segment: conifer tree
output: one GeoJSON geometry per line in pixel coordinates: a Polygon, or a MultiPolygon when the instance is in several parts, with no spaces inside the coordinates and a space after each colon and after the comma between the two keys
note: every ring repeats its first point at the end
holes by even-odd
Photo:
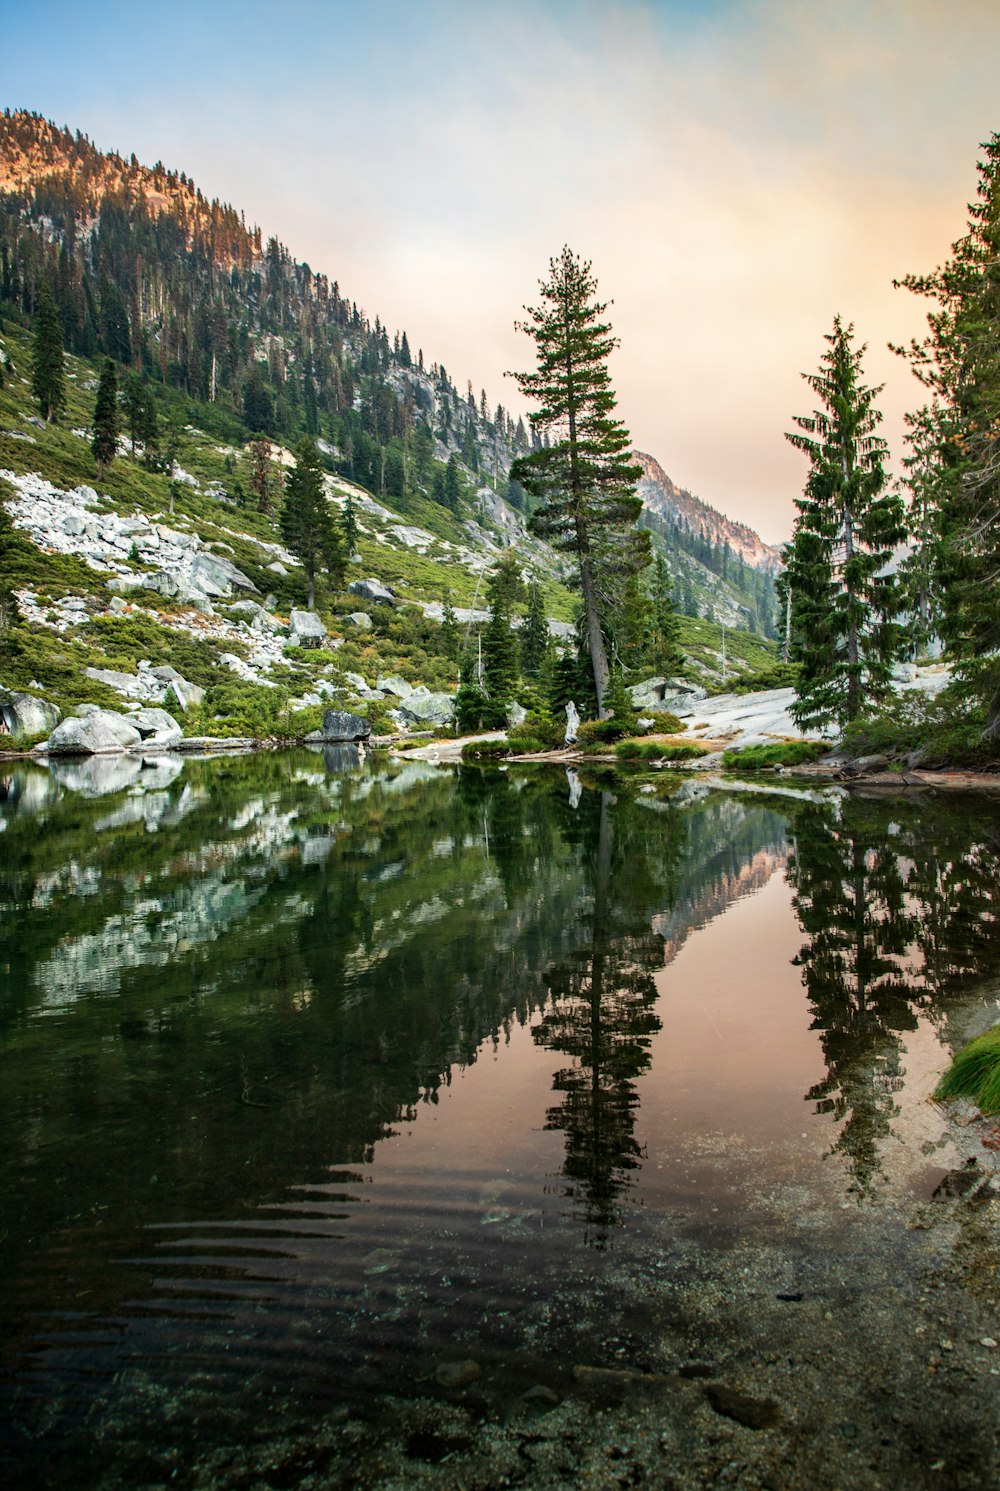
{"type": "Polygon", "coordinates": [[[793,714],[800,728],[832,721],[841,725],[856,718],[864,705],[883,697],[890,686],[892,664],[900,653],[901,631],[894,619],[901,604],[896,578],[885,571],[894,548],[904,537],[901,500],[895,492],[886,492],[885,443],[876,432],[881,416],[874,403],[881,390],[861,383],[861,363],[865,348],[853,348],[853,326],[845,326],[837,316],[818,373],[802,375],[822,404],[812,415],[794,417],[799,429],[785,437],[809,458],[810,466],[791,543],[786,581],[792,592],[793,657],[802,662],[793,714]]]}
{"type": "Polygon", "coordinates": [[[630,435],[614,414],[616,403],[607,363],[618,341],[602,318],[607,306],[596,299],[597,284],[589,265],[567,247],[550,264],[549,279],[541,284],[542,307],[526,309],[529,320],[519,325],[535,342],[537,364],[535,372],[513,374],[521,390],[541,405],[531,418],[534,435],[542,437],[537,448],[515,462],[510,475],[541,503],[529,519],[532,531],[558,548],[575,554],[583,602],[586,637],[593,672],[599,715],[604,715],[609,668],[605,633],[621,580],[642,570],[648,561],[649,535],[635,528],[642,505],[634,490],[642,470],[629,459],[630,435]]]}
{"type": "Polygon", "coordinates": [[[522,673],[529,678],[536,679],[541,672],[550,648],[550,643],[543,591],[538,582],[532,582],[528,588],[528,605],[520,636],[520,660],[522,673]]]}
{"type": "MultiPolygon", "coordinates": [[[[0,639],[20,619],[18,606],[11,575],[11,569],[15,539],[12,519],[2,498],[0,498],[0,639]]],[[[0,657],[2,657],[2,642],[0,642],[0,657]]]]}
{"type": "Polygon", "coordinates": [[[345,550],[345,556],[348,560],[354,555],[357,548],[358,536],[358,526],[354,507],[352,491],[348,490],[341,515],[341,527],[345,550]]]}
{"type": "Polygon", "coordinates": [[[460,638],[458,624],[454,609],[451,600],[451,592],[446,591],[443,598],[443,611],[441,625],[441,649],[445,656],[454,661],[458,661],[460,649],[460,638]]]}
{"type": "Polygon", "coordinates": [[[112,462],[116,454],[119,429],[118,390],[116,366],[111,359],[106,358],[102,366],[95,403],[91,449],[97,463],[98,479],[102,479],[106,469],[112,462]]]}
{"type": "Polygon", "coordinates": [[[325,493],[320,456],[314,441],[305,436],[296,448],[296,465],[286,478],[284,503],[280,517],[282,535],[289,548],[305,567],[308,583],[308,610],[315,608],[315,583],[317,574],[325,570],[332,589],[336,590],[342,582],[345,564],[344,548],[339,528],[325,493]]]}
{"type": "Polygon", "coordinates": [[[677,606],[671,581],[662,554],[658,553],[654,564],[652,592],[652,616],[654,633],[653,644],[655,666],[662,669],[667,676],[674,676],[684,671],[687,662],[679,644],[680,626],[677,606]]]}
{"type": "Polygon", "coordinates": [[[38,403],[40,411],[46,421],[57,419],[65,406],[65,388],[63,343],[58,311],[48,281],[41,279],[38,291],[38,300],[33,329],[33,354],[32,391],[38,403]]]}
{"type": "Polygon", "coordinates": [[[488,725],[498,729],[506,723],[509,707],[514,697],[519,671],[519,653],[518,640],[511,627],[512,608],[523,593],[523,583],[517,558],[512,552],[499,561],[489,581],[488,590],[490,617],[483,634],[483,682],[489,705],[484,717],[488,725]]]}
{"type": "MultiPolygon", "coordinates": [[[[985,709],[987,739],[1000,739],[1000,606],[996,603],[1000,576],[1000,134],[994,133],[983,146],[976,200],[969,208],[968,233],[952,246],[952,257],[928,276],[908,275],[899,283],[937,303],[928,317],[928,336],[901,350],[932,397],[932,404],[918,415],[912,431],[924,446],[935,446],[934,494],[940,562],[937,577],[943,608],[942,631],[964,684],[985,709]]],[[[911,439],[914,455],[919,455],[919,445],[911,439]]]]}

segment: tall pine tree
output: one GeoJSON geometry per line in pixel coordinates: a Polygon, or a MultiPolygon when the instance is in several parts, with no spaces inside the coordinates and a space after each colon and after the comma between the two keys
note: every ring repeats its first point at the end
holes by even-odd
{"type": "Polygon", "coordinates": [[[845,326],[837,316],[818,373],[803,376],[822,406],[809,416],[794,417],[799,430],[785,437],[809,458],[810,466],[790,547],[786,580],[792,595],[792,654],[802,663],[793,714],[800,728],[832,722],[842,725],[856,718],[864,705],[884,696],[890,685],[892,664],[900,652],[901,632],[894,619],[901,605],[898,587],[885,567],[904,536],[901,499],[886,489],[885,444],[876,432],[881,416],[874,403],[881,389],[867,387],[860,381],[863,350],[852,346],[853,326],[845,326]]]}
{"type": "MultiPolygon", "coordinates": [[[[1000,582],[1000,135],[994,133],[983,147],[976,201],[969,208],[968,233],[953,245],[951,259],[927,276],[909,275],[900,283],[937,304],[928,317],[928,335],[902,351],[933,398],[912,424],[914,457],[926,455],[928,443],[934,446],[934,501],[937,507],[938,580],[943,606],[943,633],[962,680],[985,710],[986,738],[1000,741],[1000,607],[996,601],[1000,582]]],[[[926,473],[922,496],[927,496],[926,473]]]]}
{"type": "Polygon", "coordinates": [[[98,466],[98,479],[102,479],[106,470],[116,455],[119,430],[118,391],[116,366],[109,357],[102,366],[95,403],[91,449],[98,466]]]}
{"type": "Polygon", "coordinates": [[[48,282],[44,278],[39,282],[37,307],[33,328],[33,354],[32,391],[38,403],[40,411],[46,421],[57,419],[65,405],[65,390],[63,340],[58,311],[48,282]]]}
{"type": "Polygon", "coordinates": [[[296,449],[296,465],[286,478],[285,497],[280,519],[282,536],[289,547],[305,567],[308,583],[308,610],[315,608],[315,582],[318,573],[325,571],[332,589],[336,590],[342,582],[346,560],[340,530],[325,493],[319,451],[311,438],[305,436],[296,449]]]}
{"type": "Polygon", "coordinates": [[[596,300],[597,284],[590,267],[567,247],[550,264],[549,279],[541,284],[542,307],[526,309],[529,320],[519,325],[535,342],[537,364],[535,372],[513,374],[521,390],[541,406],[530,418],[539,447],[515,462],[510,475],[541,503],[529,519],[532,532],[576,556],[588,650],[592,665],[599,715],[604,716],[609,669],[605,631],[623,579],[646,567],[650,535],[635,528],[642,505],[634,490],[642,469],[630,460],[630,436],[614,414],[616,403],[607,363],[618,342],[602,317],[607,305],[596,300]]]}

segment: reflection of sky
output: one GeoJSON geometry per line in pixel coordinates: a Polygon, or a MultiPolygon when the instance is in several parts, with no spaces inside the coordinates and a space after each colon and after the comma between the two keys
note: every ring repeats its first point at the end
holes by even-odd
{"type": "Polygon", "coordinates": [[[932,268],[963,230],[978,145],[997,124],[994,64],[1000,48],[1000,9],[969,0],[943,7],[928,0],[847,0],[836,8],[792,0],[622,0],[512,0],[473,7],[447,0],[420,5],[304,0],[284,6],[181,1],[167,12],[112,4],[90,11],[56,0],[42,48],[28,7],[6,7],[0,75],[5,103],[34,108],[118,150],[190,172],[207,195],[233,201],[356,300],[447,367],[464,393],[465,378],[517,409],[517,395],[501,371],[528,363],[530,350],[511,324],[564,240],[592,259],[623,344],[613,367],[623,415],[639,446],[653,452],[677,481],[776,540],[787,533],[802,462],[781,439],[793,414],[809,412],[799,372],[816,367],[834,312],[841,312],[870,344],[869,381],[886,380],[887,434],[898,448],[899,414],[917,402],[918,386],[884,347],[921,329],[924,308],[891,286],[892,277],[932,268]]]}

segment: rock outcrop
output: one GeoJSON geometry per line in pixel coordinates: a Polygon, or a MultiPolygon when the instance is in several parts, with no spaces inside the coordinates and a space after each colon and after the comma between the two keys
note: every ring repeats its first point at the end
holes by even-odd
{"type": "Polygon", "coordinates": [[[0,688],[0,736],[8,735],[15,739],[35,736],[52,730],[59,720],[60,712],[57,707],[30,694],[0,688]]]}

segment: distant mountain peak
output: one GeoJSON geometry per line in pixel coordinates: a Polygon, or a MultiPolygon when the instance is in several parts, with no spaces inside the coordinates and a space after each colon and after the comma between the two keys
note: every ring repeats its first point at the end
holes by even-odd
{"type": "Polygon", "coordinates": [[[641,451],[634,451],[634,458],[644,471],[637,488],[644,507],[659,518],[684,523],[696,534],[701,532],[715,545],[722,548],[727,542],[734,556],[741,555],[746,565],[773,573],[781,566],[780,550],[775,546],[768,544],[749,526],[730,518],[674,482],[655,458],[641,451]]]}

